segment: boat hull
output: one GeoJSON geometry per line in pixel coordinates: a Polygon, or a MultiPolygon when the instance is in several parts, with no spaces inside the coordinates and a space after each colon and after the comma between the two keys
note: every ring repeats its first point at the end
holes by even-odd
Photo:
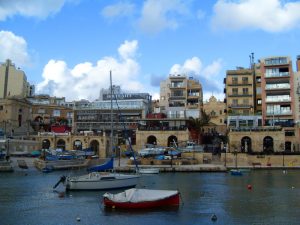
{"type": "Polygon", "coordinates": [[[135,187],[136,186],[138,182],[139,176],[135,175],[127,175],[121,174],[123,175],[115,175],[110,177],[106,176],[104,180],[100,175],[98,178],[96,176],[95,179],[90,178],[84,179],[78,179],[74,178],[68,179],[66,181],[66,189],[69,190],[100,190],[119,189],[124,188],[135,187]]]}
{"type": "Polygon", "coordinates": [[[143,169],[139,169],[139,173],[144,174],[158,174],[159,173],[159,169],[157,168],[147,168],[143,169]]]}
{"type": "Polygon", "coordinates": [[[242,171],[235,169],[231,169],[233,170],[230,170],[231,175],[236,176],[242,176],[242,174],[243,176],[242,171]]]}
{"type": "Polygon", "coordinates": [[[161,208],[174,207],[178,207],[180,203],[180,195],[178,191],[176,194],[167,197],[162,199],[149,201],[133,202],[117,202],[110,199],[106,197],[103,198],[103,203],[105,207],[110,208],[129,209],[142,209],[161,208]]]}

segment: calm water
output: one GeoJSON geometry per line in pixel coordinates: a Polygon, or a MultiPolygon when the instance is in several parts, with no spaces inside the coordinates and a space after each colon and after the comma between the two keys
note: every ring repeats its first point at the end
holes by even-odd
{"type": "Polygon", "coordinates": [[[285,175],[281,170],[275,171],[253,171],[240,177],[224,173],[167,173],[156,175],[146,175],[141,178],[139,187],[144,187],[158,189],[176,189],[180,190],[184,204],[177,210],[126,211],[104,210],[101,199],[104,192],[68,192],[64,198],[60,198],[57,193],[52,191],[52,187],[62,174],[70,173],[62,170],[45,175],[33,169],[26,172],[22,171],[17,171],[13,173],[0,173],[0,225],[49,225],[63,225],[82,224],[87,225],[108,224],[121,225],[126,224],[131,225],[140,224],[144,225],[177,224],[224,224],[228,225],[239,224],[271,225],[282,224],[286,225],[300,224],[300,171],[288,171],[285,175]],[[211,218],[213,214],[217,214],[217,221],[213,222],[211,218]],[[248,184],[252,185],[252,190],[247,189],[248,184]],[[75,220],[80,217],[80,221],[75,220]]]}

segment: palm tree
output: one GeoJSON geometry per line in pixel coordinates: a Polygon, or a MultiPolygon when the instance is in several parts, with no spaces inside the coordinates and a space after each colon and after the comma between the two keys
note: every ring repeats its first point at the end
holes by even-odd
{"type": "Polygon", "coordinates": [[[196,135],[196,137],[198,142],[200,142],[201,138],[201,134],[202,135],[204,131],[203,127],[209,123],[211,117],[209,116],[211,115],[206,114],[205,111],[201,110],[201,116],[200,118],[196,118],[190,117],[188,121],[188,127],[192,135],[193,136],[194,134],[194,137],[192,137],[194,139],[196,135]]]}

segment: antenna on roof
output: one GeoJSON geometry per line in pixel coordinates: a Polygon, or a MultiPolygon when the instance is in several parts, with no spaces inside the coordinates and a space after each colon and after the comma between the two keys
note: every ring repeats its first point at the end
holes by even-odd
{"type": "Polygon", "coordinates": [[[253,52],[249,55],[250,61],[250,68],[252,69],[254,66],[254,53],[253,52]]]}

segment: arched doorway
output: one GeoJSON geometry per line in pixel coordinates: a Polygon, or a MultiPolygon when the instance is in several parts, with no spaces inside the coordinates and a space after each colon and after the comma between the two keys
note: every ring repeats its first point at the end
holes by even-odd
{"type": "Polygon", "coordinates": [[[273,153],[274,151],[274,147],[273,138],[269,136],[266,136],[263,140],[263,152],[267,154],[273,153]]]}
{"type": "Polygon", "coordinates": [[[147,144],[157,145],[157,140],[155,136],[151,135],[152,136],[148,136],[147,140],[147,144]]]}
{"type": "Polygon", "coordinates": [[[73,143],[73,149],[76,150],[82,150],[82,142],[79,140],[75,140],[73,143]]]}
{"type": "Polygon", "coordinates": [[[63,139],[59,139],[57,142],[57,143],[56,147],[60,149],[65,150],[65,145],[66,147],[65,141],[63,139]]]}
{"type": "Polygon", "coordinates": [[[241,152],[250,153],[252,152],[252,145],[251,138],[247,136],[246,136],[242,138],[241,141],[241,152]]]}
{"type": "Polygon", "coordinates": [[[93,151],[95,155],[99,155],[99,142],[97,140],[93,140],[90,142],[90,146],[93,151]]]}
{"type": "Polygon", "coordinates": [[[178,140],[176,136],[173,135],[169,137],[168,140],[168,147],[174,146],[174,147],[178,146],[178,140]]]}
{"type": "Polygon", "coordinates": [[[44,139],[42,142],[42,149],[49,149],[50,147],[50,141],[48,139],[44,139]]]}
{"type": "Polygon", "coordinates": [[[286,141],[288,142],[285,142],[285,152],[291,152],[292,150],[292,143],[290,141],[286,141]]]}

